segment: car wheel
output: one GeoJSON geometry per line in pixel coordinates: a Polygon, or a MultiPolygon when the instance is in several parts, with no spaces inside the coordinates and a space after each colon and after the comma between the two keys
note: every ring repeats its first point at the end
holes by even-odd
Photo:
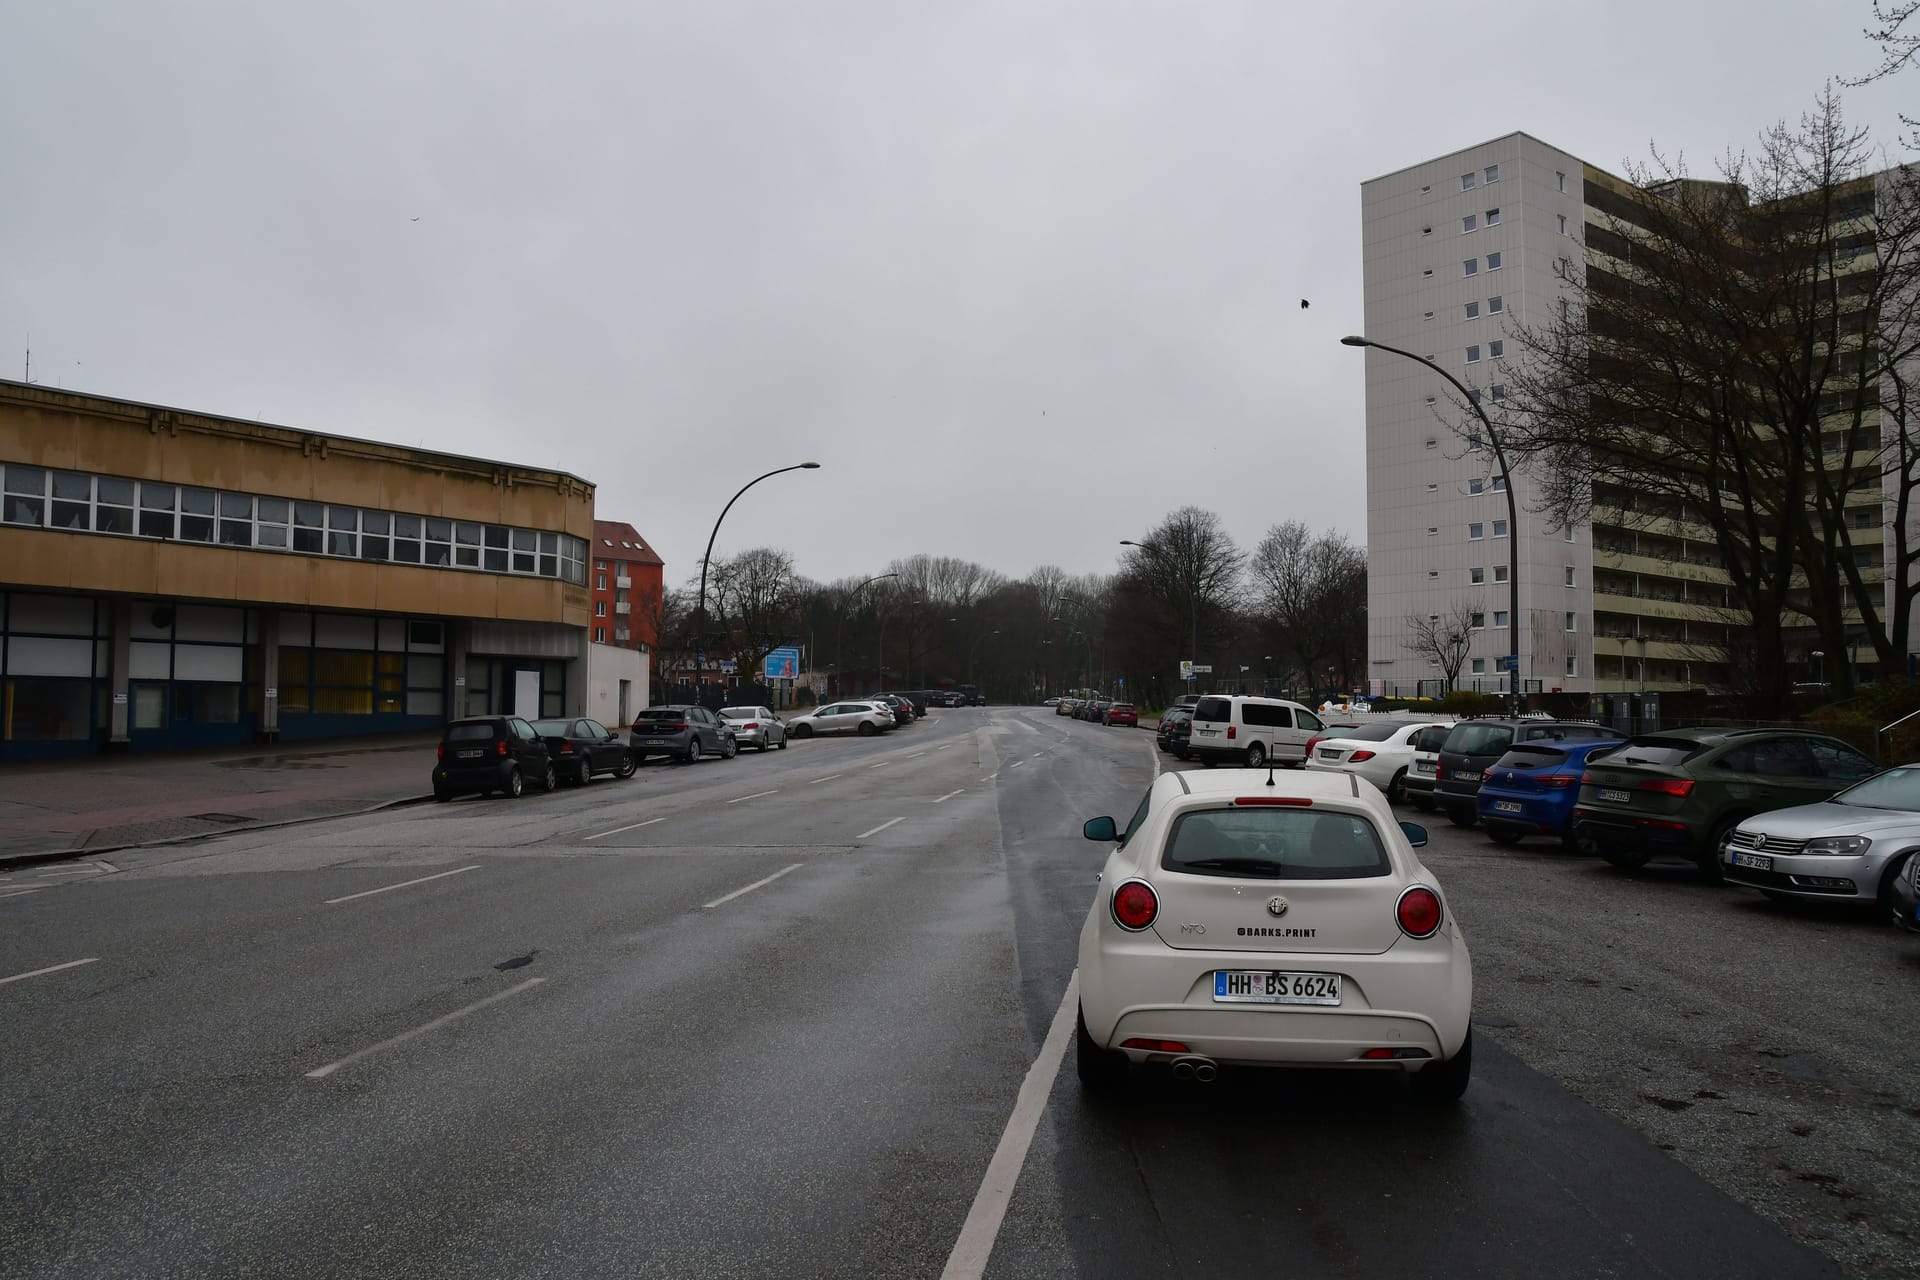
{"type": "Polygon", "coordinates": [[[1516,829],[1504,827],[1488,826],[1485,830],[1494,843],[1501,845],[1517,845],[1523,837],[1523,832],[1516,829]]]}
{"type": "Polygon", "coordinates": [[[813,727],[808,724],[803,724],[796,727],[793,732],[793,736],[804,739],[812,736],[814,732],[813,727]]]}
{"type": "Polygon", "coordinates": [[[1470,1028],[1459,1051],[1447,1060],[1427,1066],[1413,1075],[1409,1081],[1411,1093],[1415,1101],[1424,1105],[1447,1105],[1457,1102],[1463,1095],[1470,1081],[1472,1064],[1472,1032],[1470,1028]]]}
{"type": "Polygon", "coordinates": [[[1406,776],[1406,769],[1400,769],[1391,779],[1386,794],[1390,804],[1405,803],[1407,796],[1405,784],[1406,776]]]}
{"type": "Polygon", "coordinates": [[[1696,865],[1704,881],[1716,884],[1721,883],[1724,878],[1720,860],[1720,849],[1725,840],[1744,818],[1737,815],[1724,818],[1712,828],[1705,849],[1696,858],[1696,865]]]}
{"type": "Polygon", "coordinates": [[[512,798],[519,798],[524,793],[524,781],[519,765],[511,765],[505,788],[505,794],[512,798]]]}
{"type": "Polygon", "coordinates": [[[738,749],[736,741],[730,738],[722,741],[720,754],[723,759],[733,759],[737,753],[738,749]]]}
{"type": "Polygon", "coordinates": [[[573,780],[574,785],[583,787],[589,785],[592,775],[590,760],[582,757],[577,763],[573,780]]]}
{"type": "Polygon", "coordinates": [[[1464,828],[1471,828],[1477,823],[1477,813],[1472,809],[1468,809],[1457,806],[1448,806],[1445,811],[1448,820],[1454,825],[1464,828]]]}
{"type": "Polygon", "coordinates": [[[777,744],[777,749],[784,750],[787,746],[788,739],[783,733],[783,735],[777,744]]]}
{"type": "Polygon", "coordinates": [[[690,740],[689,746],[683,758],[686,763],[691,764],[697,763],[702,758],[702,749],[698,737],[694,736],[690,740]]]}
{"type": "Polygon", "coordinates": [[[556,771],[553,765],[549,763],[544,770],[542,778],[542,790],[550,793],[556,789],[558,782],[556,771]]]}
{"type": "Polygon", "coordinates": [[[1411,804],[1418,810],[1424,812],[1431,812],[1435,807],[1435,803],[1429,796],[1421,795],[1414,795],[1409,797],[1411,804]]]}
{"type": "Polygon", "coordinates": [[[622,780],[632,777],[636,771],[639,763],[638,758],[631,753],[623,754],[615,775],[622,780]]]}
{"type": "Polygon", "coordinates": [[[1622,870],[1636,870],[1645,866],[1652,856],[1644,851],[1603,848],[1599,854],[1609,865],[1622,870]]]}
{"type": "Polygon", "coordinates": [[[858,725],[858,733],[862,736],[873,736],[878,730],[871,722],[863,721],[858,725]]]}
{"type": "Polygon", "coordinates": [[[435,801],[439,803],[445,803],[451,801],[453,793],[448,789],[442,786],[436,786],[433,793],[435,801]]]}
{"type": "Polygon", "coordinates": [[[1259,743],[1254,743],[1247,748],[1247,766],[1251,768],[1261,768],[1265,766],[1267,758],[1267,753],[1263,745],[1259,743]]]}
{"type": "Polygon", "coordinates": [[[1076,1032],[1076,1069],[1083,1089],[1092,1093],[1108,1094],[1119,1091],[1127,1082],[1130,1064],[1125,1054],[1119,1051],[1103,1049],[1093,1041],[1086,1027],[1083,1009],[1077,1017],[1076,1032]]]}

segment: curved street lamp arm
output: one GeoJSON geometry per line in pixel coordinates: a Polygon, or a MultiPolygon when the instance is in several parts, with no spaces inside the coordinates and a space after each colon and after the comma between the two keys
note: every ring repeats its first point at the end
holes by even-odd
{"type": "Polygon", "coordinates": [[[776,469],[750,480],[737,491],[722,510],[713,527],[702,561],[701,583],[697,605],[699,613],[704,616],[705,610],[705,593],[712,550],[720,527],[731,508],[743,494],[755,485],[772,476],[799,469],[814,469],[818,467],[818,463],[803,463],[776,469]]]}

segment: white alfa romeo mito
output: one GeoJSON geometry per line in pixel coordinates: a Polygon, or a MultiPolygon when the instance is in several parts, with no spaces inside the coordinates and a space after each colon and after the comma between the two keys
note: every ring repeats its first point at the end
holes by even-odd
{"type": "Polygon", "coordinates": [[[1237,769],[1161,775],[1150,787],[1123,834],[1104,816],[1084,824],[1088,839],[1116,842],[1080,939],[1077,1067],[1084,1086],[1099,1091],[1123,1084],[1132,1063],[1170,1064],[1175,1077],[1206,1081],[1228,1066],[1327,1067],[1405,1071],[1416,1099],[1437,1102],[1457,1101],[1470,1080],[1472,981],[1469,951],[1436,880],[1413,851],[1426,840],[1423,828],[1396,822],[1381,793],[1345,774],[1237,769]]]}

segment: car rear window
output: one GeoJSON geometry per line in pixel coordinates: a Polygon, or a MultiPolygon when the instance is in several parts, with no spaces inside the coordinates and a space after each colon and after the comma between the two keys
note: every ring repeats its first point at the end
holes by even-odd
{"type": "Polygon", "coordinates": [[[1110,708],[1112,710],[1134,710],[1133,705],[1128,703],[1113,703],[1110,708]]]}
{"type": "Polygon", "coordinates": [[[1329,736],[1335,738],[1362,741],[1383,742],[1391,738],[1405,726],[1388,722],[1387,724],[1366,724],[1330,731],[1329,736]]]}
{"type": "Polygon", "coordinates": [[[1529,769],[1564,764],[1569,757],[1566,751],[1543,744],[1530,743],[1513,745],[1499,760],[1494,767],[1509,769],[1529,769]]]}
{"type": "Polygon", "coordinates": [[[1512,744],[1513,730],[1511,726],[1490,724],[1462,724],[1454,727],[1445,742],[1443,750],[1469,755],[1501,755],[1512,744]]]}
{"type": "Polygon", "coordinates": [[[541,719],[530,722],[533,728],[541,736],[564,736],[570,731],[572,722],[565,719],[541,719]]]}
{"type": "Polygon", "coordinates": [[[719,712],[722,718],[730,720],[746,720],[755,719],[759,716],[757,710],[752,708],[724,708],[719,712]]]}
{"type": "Polygon", "coordinates": [[[1707,749],[1703,744],[1685,739],[1667,739],[1655,737],[1643,737],[1630,740],[1626,746],[1608,756],[1608,762],[1616,764],[1641,764],[1665,767],[1681,764],[1707,749]]]}
{"type": "Polygon", "coordinates": [[[1388,875],[1391,866],[1373,823],[1359,815],[1294,808],[1261,807],[1192,811],[1175,819],[1160,864],[1168,870],[1192,874],[1300,880],[1362,878],[1388,875]]]}
{"type": "Polygon", "coordinates": [[[685,710],[669,707],[654,707],[641,711],[635,719],[642,720],[673,721],[685,719],[685,710]]]}
{"type": "Polygon", "coordinates": [[[492,741],[501,736],[499,726],[493,722],[478,722],[474,723],[452,724],[447,731],[447,740],[451,742],[492,741]]]}
{"type": "Polygon", "coordinates": [[[1225,698],[1210,697],[1201,699],[1194,709],[1193,715],[1196,720],[1213,721],[1225,721],[1231,718],[1231,703],[1225,698]]]}

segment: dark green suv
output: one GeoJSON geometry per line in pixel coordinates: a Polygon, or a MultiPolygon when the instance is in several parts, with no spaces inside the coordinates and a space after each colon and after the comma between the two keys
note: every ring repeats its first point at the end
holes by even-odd
{"type": "Polygon", "coordinates": [[[1573,821],[1574,840],[1583,852],[1598,854],[1615,867],[1637,868],[1659,855],[1679,856],[1695,863],[1707,879],[1720,879],[1719,847],[1742,820],[1762,812],[1820,801],[1878,770],[1866,755],[1837,739],[1807,731],[1704,727],[1669,730],[1636,738],[1586,768],[1573,821]]]}

